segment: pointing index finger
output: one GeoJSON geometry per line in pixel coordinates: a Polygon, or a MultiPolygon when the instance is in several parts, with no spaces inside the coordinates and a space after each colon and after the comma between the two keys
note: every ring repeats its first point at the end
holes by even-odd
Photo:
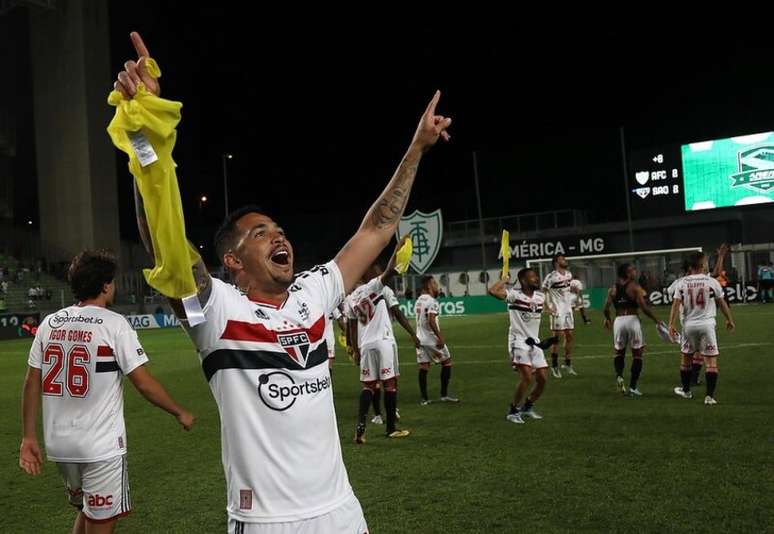
{"type": "Polygon", "coordinates": [[[150,54],[141,37],[138,32],[131,32],[130,35],[131,40],[138,55],[138,57],[150,57],[150,54]]]}
{"type": "Polygon", "coordinates": [[[425,113],[431,116],[435,114],[436,107],[441,95],[440,90],[437,90],[429,103],[425,113]]]}

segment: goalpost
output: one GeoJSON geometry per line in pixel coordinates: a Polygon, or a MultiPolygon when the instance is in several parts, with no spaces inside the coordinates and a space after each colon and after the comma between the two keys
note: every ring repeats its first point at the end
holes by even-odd
{"type": "MultiPolygon", "coordinates": [[[[616,271],[618,265],[625,262],[634,264],[641,276],[644,275],[647,280],[648,289],[655,289],[667,286],[681,273],[683,259],[687,253],[698,251],[703,251],[702,247],[682,248],[639,251],[620,253],[578,256],[565,256],[570,264],[569,268],[574,277],[581,281],[585,289],[610,287],[615,281],[617,276],[616,271]]],[[[550,258],[526,260],[526,266],[537,270],[541,280],[553,269],[550,258]]]]}

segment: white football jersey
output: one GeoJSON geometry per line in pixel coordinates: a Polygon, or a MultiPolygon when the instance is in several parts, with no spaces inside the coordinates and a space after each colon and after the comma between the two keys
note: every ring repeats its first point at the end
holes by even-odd
{"type": "Polygon", "coordinates": [[[532,295],[528,296],[520,290],[511,289],[507,291],[506,296],[510,318],[509,337],[509,344],[517,348],[525,349],[529,348],[525,341],[530,337],[539,341],[539,333],[540,325],[545,298],[543,293],[539,291],[534,291],[532,295]]]}
{"type": "Polygon", "coordinates": [[[415,310],[416,328],[417,336],[421,344],[426,345],[436,345],[437,339],[429,324],[429,315],[432,314],[436,316],[436,323],[440,331],[440,310],[438,301],[429,294],[421,294],[415,302],[415,310]]]}
{"type": "Polygon", "coordinates": [[[38,329],[29,354],[28,365],[41,370],[43,425],[46,450],[49,460],[66,463],[88,463],[106,460],[126,453],[126,435],[123,412],[123,377],[148,361],[136,333],[124,317],[105,308],[91,305],[68,307],[46,317],[38,329]]]}
{"type": "Polygon", "coordinates": [[[676,282],[674,298],[681,300],[681,318],[684,325],[708,323],[715,324],[716,310],[715,298],[722,298],[724,292],[717,280],[706,274],[684,276],[676,282]]]}
{"type": "Polygon", "coordinates": [[[571,271],[565,271],[564,273],[554,270],[547,275],[543,281],[542,288],[547,294],[558,311],[562,308],[567,308],[571,307],[570,298],[572,294],[570,290],[573,277],[571,271]]]}
{"type": "Polygon", "coordinates": [[[346,303],[346,315],[349,320],[357,320],[358,346],[360,347],[385,340],[394,341],[394,334],[392,326],[392,319],[390,309],[399,303],[391,288],[383,284],[380,277],[376,277],[367,283],[356,288],[348,297],[346,303]]]}
{"type": "Polygon", "coordinates": [[[207,322],[186,329],[198,350],[205,376],[218,406],[221,422],[222,458],[227,485],[227,510],[230,518],[249,523],[297,521],[325,514],[345,503],[353,495],[342,459],[332,392],[332,383],[327,364],[328,350],[324,335],[326,318],[344,298],[343,281],[338,267],[333,261],[299,275],[291,286],[286,300],[279,305],[251,300],[232,285],[213,278],[211,295],[203,310],[207,322]]]}

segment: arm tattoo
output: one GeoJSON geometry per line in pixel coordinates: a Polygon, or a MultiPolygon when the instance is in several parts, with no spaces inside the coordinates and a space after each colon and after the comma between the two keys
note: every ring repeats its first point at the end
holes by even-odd
{"type": "Polygon", "coordinates": [[[376,202],[369,211],[363,223],[363,227],[381,230],[388,229],[395,226],[405,209],[418,167],[421,155],[409,153],[404,157],[391,181],[376,202]]]}
{"type": "Polygon", "coordinates": [[[208,272],[204,260],[200,259],[193,267],[193,274],[197,289],[198,298],[201,306],[205,306],[209,299],[212,288],[212,280],[211,276],[208,272]]]}

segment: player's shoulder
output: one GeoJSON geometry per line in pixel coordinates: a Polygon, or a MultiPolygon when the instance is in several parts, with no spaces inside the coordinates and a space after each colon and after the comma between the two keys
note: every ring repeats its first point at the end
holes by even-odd
{"type": "Polygon", "coordinates": [[[324,282],[326,278],[333,276],[340,276],[336,262],[332,260],[324,264],[319,264],[307,270],[300,272],[295,275],[294,281],[290,288],[291,292],[317,287],[324,282]]]}

